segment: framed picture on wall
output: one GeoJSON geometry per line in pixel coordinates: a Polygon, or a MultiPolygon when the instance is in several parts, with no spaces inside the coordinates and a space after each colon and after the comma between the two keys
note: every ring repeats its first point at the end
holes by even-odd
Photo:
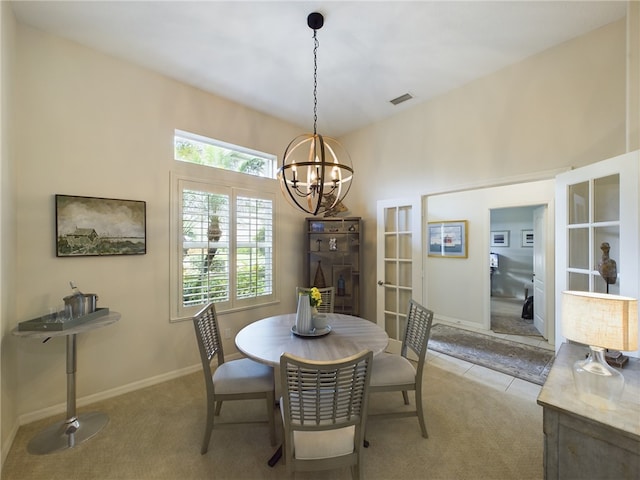
{"type": "Polygon", "coordinates": [[[146,202],[142,201],[63,195],[55,195],[56,237],[56,257],[88,256],[135,255],[146,254],[146,202]]]}
{"type": "Polygon", "coordinates": [[[524,247],[533,247],[534,243],[534,234],[533,230],[522,230],[521,233],[521,246],[524,247]]]}
{"type": "Polygon", "coordinates": [[[510,231],[491,231],[491,247],[509,247],[509,237],[510,231]]]}
{"type": "Polygon", "coordinates": [[[429,222],[427,234],[428,242],[428,256],[435,257],[467,258],[467,220],[462,221],[429,222]]]}

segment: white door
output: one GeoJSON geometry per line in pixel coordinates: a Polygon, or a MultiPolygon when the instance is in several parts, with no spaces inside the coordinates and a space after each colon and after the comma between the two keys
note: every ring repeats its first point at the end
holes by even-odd
{"type": "Polygon", "coordinates": [[[534,321],[534,325],[544,338],[548,338],[546,326],[546,296],[545,283],[546,267],[545,240],[547,237],[546,226],[547,206],[541,206],[533,210],[534,243],[533,246],[533,269],[534,321]]]}
{"type": "MultiPolygon", "coordinates": [[[[556,177],[556,339],[556,350],[566,339],[562,336],[561,307],[561,292],[565,290],[589,291],[622,295],[636,298],[640,297],[640,256],[638,246],[640,242],[640,221],[639,217],[640,199],[640,151],[635,151],[561,174],[556,177]],[[615,283],[608,284],[601,276],[597,267],[602,258],[602,243],[609,243],[609,256],[616,261],[618,274],[615,283]]],[[[638,350],[631,355],[640,356],[638,350]]]]}
{"type": "Polygon", "coordinates": [[[407,307],[411,298],[421,303],[422,292],[421,229],[420,198],[414,199],[381,201],[377,203],[377,292],[376,298],[377,324],[384,328],[389,336],[389,351],[399,350],[406,322],[407,307]]]}

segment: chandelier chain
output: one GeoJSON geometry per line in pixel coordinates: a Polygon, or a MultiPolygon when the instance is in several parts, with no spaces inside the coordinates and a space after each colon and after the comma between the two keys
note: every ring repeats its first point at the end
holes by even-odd
{"type": "Polygon", "coordinates": [[[327,216],[346,210],[342,203],[350,188],[353,176],[353,169],[348,154],[339,142],[333,138],[317,134],[318,104],[318,56],[319,42],[317,32],[323,26],[324,18],[319,12],[312,12],[307,18],[307,24],[313,31],[313,134],[307,133],[295,137],[286,148],[282,160],[282,166],[277,170],[282,192],[292,205],[313,216],[323,213],[327,216]]]}
{"type": "Polygon", "coordinates": [[[314,29],[314,35],[313,33],[314,43],[314,51],[313,49],[314,57],[314,93],[313,91],[314,99],[314,129],[313,131],[315,136],[317,133],[317,52],[319,44],[317,37],[317,30],[314,29]]]}

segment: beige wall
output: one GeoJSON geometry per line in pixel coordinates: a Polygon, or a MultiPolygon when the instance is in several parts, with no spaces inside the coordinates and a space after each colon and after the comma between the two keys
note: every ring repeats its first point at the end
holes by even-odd
{"type": "MultiPolygon", "coordinates": [[[[99,306],[106,306],[123,314],[119,323],[78,337],[77,395],[80,403],[175,375],[200,363],[191,322],[169,323],[169,184],[173,161],[173,136],[175,127],[276,155],[300,131],[291,125],[60,38],[20,25],[17,30],[16,47],[17,69],[15,128],[13,139],[18,219],[15,286],[15,316],[8,322],[10,326],[45,313],[69,293],[69,281],[73,279],[82,290],[99,294],[99,306]],[[55,258],[54,197],[55,193],[147,201],[147,254],[142,256],[55,258]]],[[[15,369],[21,381],[15,390],[5,393],[19,405],[18,413],[24,421],[65,410],[65,338],[55,338],[47,343],[4,335],[4,343],[15,347],[15,357],[3,362],[3,370],[15,369]]],[[[279,228],[276,234],[285,257],[278,259],[280,292],[292,292],[302,274],[301,264],[289,260],[302,258],[300,239],[304,216],[291,209],[278,195],[279,228]]],[[[230,323],[233,333],[257,318],[294,309],[294,296],[284,294],[281,303],[259,310],[249,310],[222,316],[221,321],[230,323]]],[[[225,345],[228,353],[234,353],[233,339],[225,345]]]]}
{"type": "MultiPolygon", "coordinates": [[[[583,166],[625,152],[626,81],[625,74],[626,57],[625,20],[621,20],[566,43],[429,101],[401,114],[341,138],[352,158],[356,174],[353,187],[346,202],[354,215],[362,216],[365,223],[365,265],[372,265],[364,274],[364,316],[375,319],[376,201],[442,192],[486,184],[494,184],[541,172],[542,179],[563,168],[583,166]]],[[[444,300],[465,298],[468,311],[447,313],[462,320],[470,317],[469,311],[482,311],[480,300],[469,302],[467,289],[454,291],[444,300]]],[[[464,275],[474,275],[474,259],[461,263],[467,267],[464,275]]],[[[442,262],[428,274],[436,276],[451,263],[442,262]]],[[[488,238],[488,232],[473,230],[474,238],[488,238]]],[[[435,293],[427,290],[424,296],[431,300],[435,293]]]]}
{"type": "Polygon", "coordinates": [[[0,181],[0,338],[0,457],[3,462],[10,448],[10,441],[18,428],[15,420],[17,413],[17,398],[12,392],[16,391],[18,383],[17,373],[13,363],[15,350],[7,339],[15,317],[15,286],[13,282],[16,269],[15,254],[16,250],[15,233],[16,210],[14,198],[15,194],[10,145],[13,77],[15,62],[14,50],[16,22],[8,2],[0,2],[0,181]]]}

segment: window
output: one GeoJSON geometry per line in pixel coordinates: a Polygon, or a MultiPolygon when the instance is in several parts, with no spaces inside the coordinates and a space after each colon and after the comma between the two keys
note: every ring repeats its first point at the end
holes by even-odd
{"type": "MultiPolygon", "coordinates": [[[[265,170],[266,163],[275,164],[275,157],[264,154],[250,155],[240,162],[237,151],[225,144],[223,155],[216,151],[217,145],[207,142],[198,155],[216,159],[217,164],[225,166],[225,170],[196,162],[179,160],[172,175],[171,262],[171,316],[173,320],[190,317],[209,302],[215,302],[218,311],[241,309],[269,303],[275,299],[275,251],[274,226],[277,183],[274,178],[262,178],[253,174],[240,173],[250,162],[252,172],[265,170]]],[[[193,155],[202,145],[190,146],[188,138],[176,135],[176,151],[189,152],[193,155]]],[[[246,149],[241,154],[246,156],[246,149]]]]}
{"type": "Polygon", "coordinates": [[[175,160],[208,166],[266,178],[275,178],[275,167],[276,157],[271,155],[236,146],[187,132],[176,130],[174,138],[175,160]]]}

